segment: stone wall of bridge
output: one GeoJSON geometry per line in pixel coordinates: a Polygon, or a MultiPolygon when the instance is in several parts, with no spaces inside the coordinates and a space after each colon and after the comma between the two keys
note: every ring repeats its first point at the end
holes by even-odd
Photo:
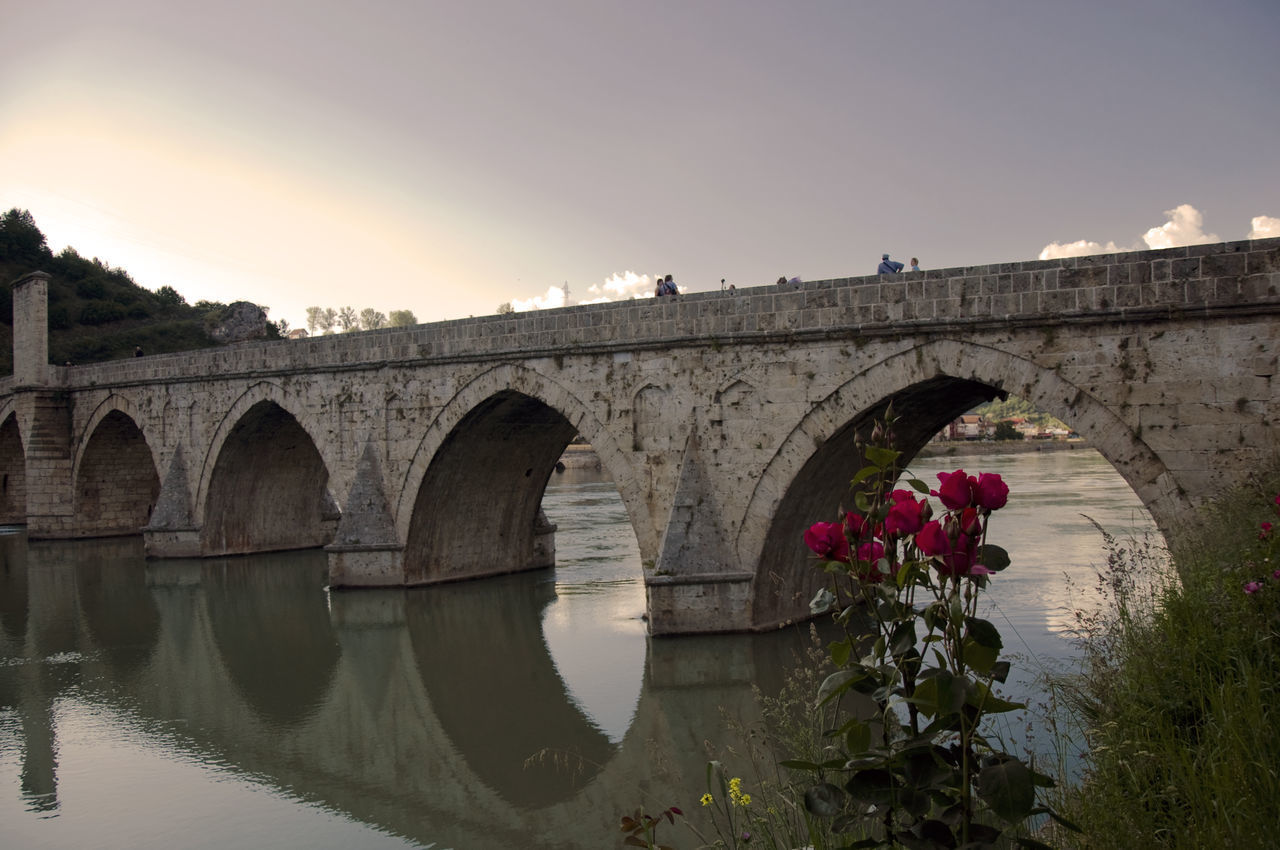
{"type": "Polygon", "coordinates": [[[799,533],[816,519],[832,518],[851,472],[862,464],[854,440],[892,400],[908,458],[952,417],[997,394],[1017,394],[1072,425],[1119,470],[1167,532],[1197,502],[1239,481],[1276,451],[1280,399],[1275,380],[1280,304],[1280,239],[1126,254],[846,279],[482,318],[297,341],[251,344],[71,368],[51,367],[44,386],[11,382],[0,400],[0,461],[22,458],[28,528],[35,537],[137,532],[137,504],[147,502],[146,537],[153,555],[200,556],[328,544],[334,586],[430,583],[545,566],[554,559],[554,532],[539,514],[540,495],[557,458],[576,433],[591,441],[626,504],[646,567],[652,629],[659,633],[767,628],[804,614],[814,578],[799,533]],[[118,524],[93,523],[77,505],[95,504],[104,516],[112,499],[121,503],[118,524]],[[105,458],[131,458],[140,471],[128,476],[103,474],[105,458]]]}

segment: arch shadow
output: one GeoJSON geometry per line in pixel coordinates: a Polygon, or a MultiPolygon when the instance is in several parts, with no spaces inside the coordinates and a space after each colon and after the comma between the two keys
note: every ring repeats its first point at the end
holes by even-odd
{"type": "Polygon", "coordinates": [[[835,520],[838,506],[850,504],[848,482],[864,462],[857,446],[891,404],[899,421],[895,428],[902,466],[908,465],[928,440],[959,414],[984,401],[1011,393],[1031,401],[1036,407],[1070,423],[1113,465],[1151,512],[1162,530],[1187,506],[1157,455],[1105,404],[1057,374],[1026,359],[985,346],[954,340],[937,340],[917,346],[878,363],[844,383],[804,417],[776,453],[754,491],[736,544],[743,562],[758,564],[753,590],[751,627],[763,630],[808,617],[808,601],[823,582],[801,537],[812,522],[835,520]]]}
{"type": "Polygon", "coordinates": [[[77,536],[94,537],[138,534],[149,520],[159,495],[160,481],[152,449],[144,431],[139,427],[133,406],[126,398],[113,394],[103,401],[90,417],[77,450],[73,467],[74,497],[77,536]]]}
{"type": "Polygon", "coordinates": [[[243,395],[221,423],[204,464],[199,491],[197,515],[202,517],[201,553],[208,556],[313,548],[332,542],[341,513],[329,489],[329,469],[309,431],[283,405],[273,385],[260,384],[243,395]]]}
{"type": "Polygon", "coordinates": [[[548,549],[552,528],[540,514],[541,497],[556,463],[573,437],[579,434],[595,448],[603,469],[612,476],[626,507],[643,556],[653,557],[657,539],[629,464],[614,439],[586,405],[555,382],[528,368],[505,364],[481,374],[461,388],[430,424],[408,469],[395,512],[398,533],[407,541],[404,556],[406,583],[428,583],[504,573],[554,564],[554,553],[548,549]]]}
{"type": "Polygon", "coordinates": [[[26,524],[27,518],[26,469],[24,446],[15,411],[10,410],[0,410],[0,482],[0,524],[26,524]]]}

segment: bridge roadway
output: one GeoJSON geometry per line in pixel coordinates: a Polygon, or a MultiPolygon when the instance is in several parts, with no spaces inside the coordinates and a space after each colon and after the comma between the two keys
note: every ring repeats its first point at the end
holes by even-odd
{"type": "Polygon", "coordinates": [[[75,367],[48,365],[46,277],[37,272],[14,283],[15,375],[0,384],[0,520],[26,523],[32,539],[142,534],[152,557],[198,557],[325,546],[331,586],[412,586],[540,568],[554,563],[554,530],[540,514],[541,495],[561,451],[579,433],[594,446],[629,512],[645,567],[650,629],[654,634],[763,630],[804,616],[818,576],[800,539],[804,527],[834,514],[861,459],[856,440],[890,404],[904,417],[896,431],[908,461],[946,422],[984,400],[1014,393],[1073,426],[1115,466],[1168,535],[1195,504],[1242,482],[1277,451],[1280,239],[812,282],[467,319],[399,329],[252,344],[75,367]]]}

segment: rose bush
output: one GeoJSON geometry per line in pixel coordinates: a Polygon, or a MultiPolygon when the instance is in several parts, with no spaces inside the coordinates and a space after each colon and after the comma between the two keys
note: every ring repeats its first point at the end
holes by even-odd
{"type": "Polygon", "coordinates": [[[840,701],[842,723],[831,732],[825,761],[790,760],[783,765],[815,775],[804,804],[812,815],[833,818],[833,832],[860,832],[866,837],[848,847],[901,846],[912,848],[944,848],[985,846],[1012,840],[1024,846],[1043,846],[1017,833],[1023,820],[1050,811],[1036,805],[1036,789],[1053,783],[1012,756],[994,749],[982,731],[984,717],[1023,707],[997,697],[995,687],[1008,676],[1009,662],[998,659],[1002,644],[997,628],[978,614],[979,593],[1009,562],[1006,551],[986,541],[991,514],[1008,504],[1009,489],[997,473],[967,474],[963,469],[938,474],[938,489],[908,478],[909,489],[897,488],[900,453],[892,448],[893,419],[875,426],[870,444],[861,445],[866,464],[851,480],[852,507],[834,522],[816,522],[803,536],[829,580],[810,605],[815,614],[830,612],[846,636],[827,647],[836,670],[819,688],[818,706],[840,701]],[[926,494],[938,499],[943,511],[937,518],[926,494]]]}

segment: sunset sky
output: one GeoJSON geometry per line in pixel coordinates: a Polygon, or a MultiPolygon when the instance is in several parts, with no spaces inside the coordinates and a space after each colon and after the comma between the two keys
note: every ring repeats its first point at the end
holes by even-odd
{"type": "Polygon", "coordinates": [[[110,0],[5,1],[0,19],[0,207],[29,209],[55,252],[67,246],[126,270],[147,289],[170,284],[189,300],[252,300],[298,328],[308,305],[413,310],[421,322],[490,313],[504,301],[552,306],[567,281],[571,303],[652,291],[652,275],[670,272],[686,291],[769,283],[781,275],[813,279],[873,273],[883,251],[930,268],[1032,258],[1045,254],[1280,234],[1280,3],[1270,0],[1123,2],[849,0],[762,2],[756,0],[412,2],[110,0]]]}

